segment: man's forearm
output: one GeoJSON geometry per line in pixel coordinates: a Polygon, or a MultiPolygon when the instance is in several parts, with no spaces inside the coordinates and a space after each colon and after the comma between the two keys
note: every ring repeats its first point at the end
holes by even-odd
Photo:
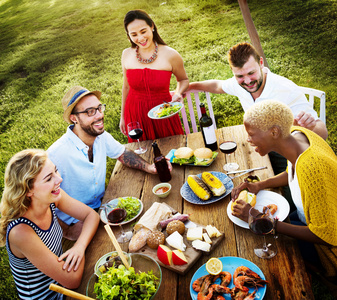
{"type": "Polygon", "coordinates": [[[149,173],[154,173],[154,170],[151,169],[152,165],[151,165],[146,161],[138,155],[131,150],[127,149],[125,151],[118,159],[121,163],[131,168],[142,170],[149,173]]]}

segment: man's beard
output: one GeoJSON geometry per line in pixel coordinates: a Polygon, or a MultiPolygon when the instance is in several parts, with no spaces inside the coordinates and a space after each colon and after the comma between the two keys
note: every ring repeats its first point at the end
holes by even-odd
{"type": "MultiPolygon", "coordinates": [[[[261,77],[253,83],[255,84],[256,81],[257,83],[257,85],[255,90],[254,91],[250,91],[246,88],[247,86],[247,85],[243,83],[242,85],[241,83],[241,87],[242,87],[248,92],[252,94],[253,93],[257,92],[263,83],[263,74],[261,69],[261,77]]],[[[252,82],[248,84],[249,85],[251,85],[252,82]]]]}
{"type": "MultiPolygon", "coordinates": [[[[101,130],[97,130],[93,127],[93,123],[89,125],[84,125],[80,118],[79,120],[79,124],[82,130],[89,135],[95,137],[103,133],[104,131],[104,126],[101,130]]],[[[104,121],[104,118],[101,118],[103,119],[93,122],[95,123],[99,121],[104,121]]]]}

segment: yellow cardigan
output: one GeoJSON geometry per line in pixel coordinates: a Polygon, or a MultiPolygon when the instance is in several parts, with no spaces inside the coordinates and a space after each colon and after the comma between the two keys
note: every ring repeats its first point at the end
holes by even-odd
{"type": "MultiPolygon", "coordinates": [[[[298,158],[296,165],[296,169],[303,205],[305,217],[310,231],[326,242],[333,246],[337,246],[337,157],[333,151],[325,141],[319,136],[310,130],[297,126],[292,128],[292,131],[300,131],[305,134],[309,141],[310,145],[298,158]]],[[[336,247],[332,247],[315,245],[320,255],[323,266],[324,264],[322,255],[330,257],[329,261],[334,265],[334,269],[335,277],[337,269],[337,256],[336,247]]]]}

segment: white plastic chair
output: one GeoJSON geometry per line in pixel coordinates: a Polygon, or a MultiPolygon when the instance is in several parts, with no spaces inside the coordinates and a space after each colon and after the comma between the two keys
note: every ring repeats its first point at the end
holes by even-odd
{"type": "MultiPolygon", "coordinates": [[[[190,117],[192,129],[193,133],[198,132],[197,125],[201,116],[200,107],[200,102],[199,93],[205,93],[206,98],[208,107],[208,112],[206,113],[210,116],[213,121],[214,128],[217,129],[213,111],[212,104],[209,91],[207,92],[199,90],[191,90],[185,93],[187,102],[188,109],[190,117]],[[193,105],[193,97],[194,99],[197,110],[197,119],[195,116],[193,105]]],[[[185,104],[181,111],[182,119],[183,119],[183,123],[186,135],[190,133],[191,133],[186,111],[185,104]]]]}
{"type": "Polygon", "coordinates": [[[326,95],[324,91],[319,90],[311,88],[305,87],[300,86],[301,91],[306,95],[310,96],[308,100],[312,107],[314,107],[314,97],[316,97],[320,98],[319,115],[319,119],[326,124],[326,118],[325,103],[326,95]]]}

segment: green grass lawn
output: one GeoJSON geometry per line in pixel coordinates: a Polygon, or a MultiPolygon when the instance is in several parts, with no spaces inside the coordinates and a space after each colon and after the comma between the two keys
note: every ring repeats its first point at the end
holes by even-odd
{"type": "MultiPolygon", "coordinates": [[[[239,42],[250,40],[236,0],[150,0],[105,1],[101,0],[48,0],[0,0],[0,194],[3,190],[3,175],[6,164],[13,154],[25,148],[47,148],[65,132],[67,125],[62,118],[61,98],[73,84],[102,91],[102,101],[108,105],[105,115],[105,129],[121,142],[126,143],[126,139],[119,131],[122,73],[120,60],[123,49],[130,46],[123,27],[123,17],[128,10],[139,8],[146,10],[154,20],[164,41],[182,55],[190,81],[210,79],[224,79],[232,76],[226,57],[227,49],[239,42]]],[[[337,147],[336,113],[337,83],[335,72],[337,61],[337,2],[333,0],[249,0],[249,5],[270,69],[276,73],[287,77],[300,85],[324,90],[327,94],[326,112],[329,135],[328,142],[336,153],[337,147]]],[[[218,127],[242,123],[242,109],[238,99],[227,95],[212,95],[213,107],[218,127]]],[[[8,265],[6,250],[2,248],[0,252],[0,299],[16,299],[16,293],[8,265]]],[[[318,299],[333,299],[324,288],[314,287],[318,299]]],[[[116,162],[108,160],[108,179],[116,162]]],[[[174,79],[171,88],[175,88],[174,79]]]]}

